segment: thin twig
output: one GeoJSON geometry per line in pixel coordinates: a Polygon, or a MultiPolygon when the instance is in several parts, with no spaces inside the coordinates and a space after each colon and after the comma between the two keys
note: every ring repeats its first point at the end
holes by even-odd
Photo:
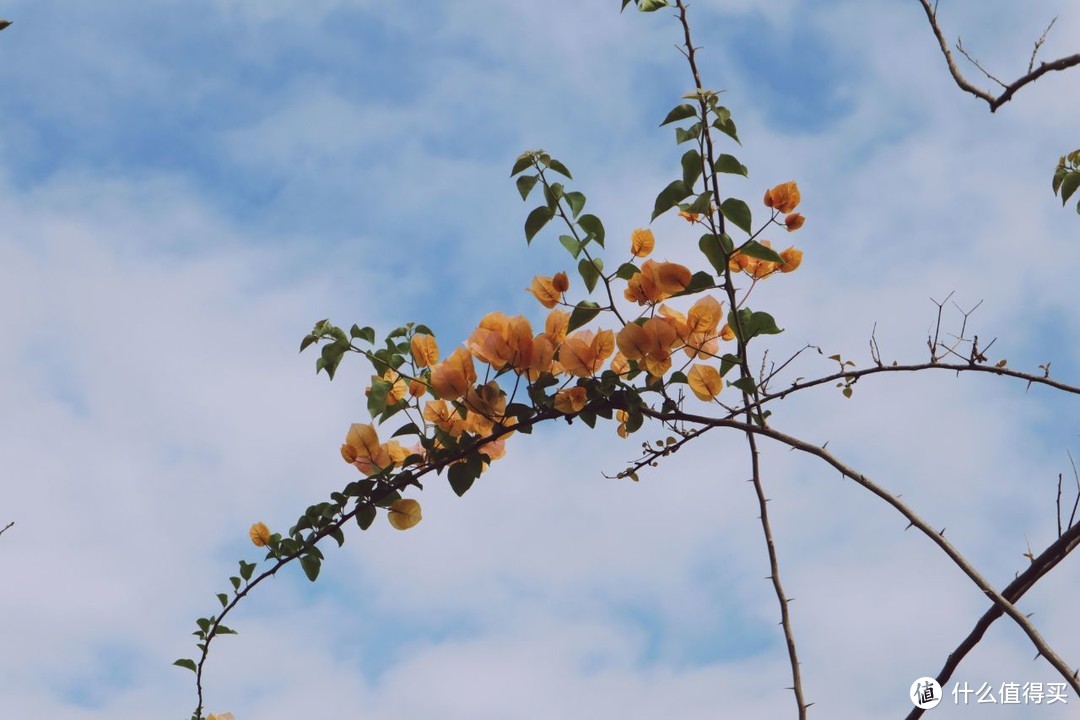
{"type": "Polygon", "coordinates": [[[1049,31],[1049,26],[1037,43],[1029,65],[1028,73],[1007,85],[990,75],[958,45],[958,49],[982,71],[1004,87],[1003,91],[997,96],[977,87],[965,79],[957,66],[936,18],[936,2],[932,8],[929,0],[918,0],[923,8],[947,64],[949,71],[957,85],[963,90],[987,102],[992,113],[1001,106],[1011,100],[1016,93],[1025,86],[1035,81],[1048,72],[1061,71],[1080,64],[1080,53],[1063,57],[1053,61],[1039,63],[1038,67],[1034,67],[1035,56],[1049,31]]]}

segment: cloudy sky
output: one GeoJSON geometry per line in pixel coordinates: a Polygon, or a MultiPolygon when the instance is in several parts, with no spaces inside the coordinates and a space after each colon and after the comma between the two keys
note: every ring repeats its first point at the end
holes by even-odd
{"type": "MultiPolygon", "coordinates": [[[[551,231],[526,246],[521,229],[527,211],[507,175],[520,151],[542,147],[568,164],[620,258],[633,228],[647,225],[655,194],[679,173],[672,130],[656,126],[692,83],[676,49],[679,29],[668,14],[618,13],[618,1],[218,0],[95,3],[7,0],[0,13],[16,22],[0,35],[0,526],[16,523],[0,537],[0,718],[188,718],[195,703],[192,675],[170,663],[194,654],[194,618],[211,613],[239,559],[259,558],[245,536],[257,519],[283,532],[304,508],[355,478],[337,453],[349,423],[367,421],[363,392],[371,371],[352,359],[330,384],[297,343],[319,318],[389,329],[408,321],[426,322],[449,350],[491,309],[545,317],[525,285],[570,265],[551,231]]],[[[609,479],[655,431],[621,441],[610,423],[590,432],[575,423],[513,438],[508,454],[461,500],[437,479],[423,493],[425,521],[406,534],[380,523],[332,551],[315,586],[294,567],[260,588],[229,622],[241,635],[218,642],[206,670],[207,710],[248,718],[322,717],[487,719],[793,717],[789,672],[742,440],[716,431],[633,483],[609,479]]],[[[762,190],[789,179],[800,182],[808,224],[793,237],[807,255],[799,272],[761,284],[753,299],[787,330],[766,343],[774,359],[814,343],[790,377],[830,373],[834,352],[865,366],[873,327],[885,360],[921,361],[937,301],[952,293],[974,332],[1011,366],[1080,383],[1080,316],[1075,311],[1080,219],[1050,194],[1056,157],[1078,145],[1080,71],[1045,77],[995,114],[952,84],[916,0],[697,0],[692,9],[705,84],[724,90],[744,145],[726,145],[751,171],[723,188],[759,212],[762,190]]],[[[1076,399],[996,378],[927,373],[863,379],[850,401],[826,386],[775,406],[774,426],[821,444],[907,500],[1002,588],[1054,536],[1056,479],[1080,453],[1076,399]]],[[[934,674],[988,604],[960,572],[888,507],[814,460],[764,442],[764,475],[813,718],[903,718],[914,678],[934,674]]],[[[1067,1],[942,3],[941,22],[993,72],[1010,79],[1026,68],[1032,43],[1056,15],[1045,58],[1080,50],[1080,9],[1067,1]]],[[[1058,680],[1016,628],[1001,621],[954,676],[971,687],[1058,680]]],[[[1020,604],[1067,662],[1080,665],[1074,610],[1080,579],[1072,557],[1020,604]]],[[[935,717],[1074,717],[1080,697],[1048,708],[939,705],[935,717]]],[[[667,216],[654,222],[658,257],[699,264],[692,229],[667,216]]],[[[950,301],[944,327],[958,331],[960,314],[950,301]]]]}

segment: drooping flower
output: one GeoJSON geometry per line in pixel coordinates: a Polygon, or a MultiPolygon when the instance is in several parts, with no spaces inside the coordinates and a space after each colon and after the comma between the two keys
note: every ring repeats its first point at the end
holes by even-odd
{"type": "Polygon", "coordinates": [[[554,400],[554,406],[556,410],[568,414],[574,414],[580,412],[585,406],[587,402],[587,395],[586,388],[579,386],[569,388],[565,388],[557,392],[554,400]]]}
{"type": "Polygon", "coordinates": [[[439,353],[436,341],[433,336],[424,334],[414,334],[410,342],[410,348],[413,359],[417,367],[421,368],[431,366],[438,362],[439,353]]]}
{"type": "Polygon", "coordinates": [[[249,536],[253,544],[257,547],[264,547],[269,543],[271,535],[269,528],[263,522],[256,522],[250,527],[249,536]]]}
{"type": "Polygon", "coordinates": [[[553,278],[545,276],[535,276],[530,286],[527,290],[532,293],[543,306],[550,309],[555,307],[560,301],[562,297],[562,292],[556,289],[553,278]]]}
{"type": "Polygon", "coordinates": [[[805,217],[799,213],[791,213],[785,217],[784,223],[788,231],[791,232],[797,230],[803,226],[805,222],[805,217]]]}
{"type": "Polygon", "coordinates": [[[776,186],[766,191],[764,198],[764,203],[766,207],[774,208],[779,212],[785,214],[791,213],[798,205],[801,199],[800,193],[796,182],[787,182],[776,186]]]}
{"type": "Polygon", "coordinates": [[[633,275],[628,282],[624,294],[627,300],[643,305],[658,302],[686,289],[690,284],[692,273],[688,268],[677,263],[667,262],[659,263],[648,259],[642,266],[639,272],[633,275]]]}
{"type": "Polygon", "coordinates": [[[633,256],[643,258],[648,256],[653,251],[655,244],[655,238],[652,230],[639,228],[633,231],[631,235],[631,253],[633,256]]]}
{"type": "Polygon", "coordinates": [[[464,395],[471,385],[475,382],[477,377],[472,356],[466,348],[458,348],[445,360],[432,368],[431,375],[431,386],[440,398],[448,400],[455,400],[464,395]]]}
{"type": "Polygon", "coordinates": [[[716,368],[710,365],[695,363],[687,375],[687,380],[691,389],[698,398],[704,401],[713,400],[721,391],[723,387],[723,380],[716,368]]]}
{"type": "Polygon", "coordinates": [[[784,261],[780,268],[780,272],[785,273],[791,272],[797,269],[801,264],[803,257],[803,251],[794,247],[790,247],[779,253],[784,261]]]}
{"type": "Polygon", "coordinates": [[[526,318],[522,316],[508,317],[502,312],[493,312],[484,316],[476,330],[472,333],[466,342],[467,349],[478,359],[490,365],[498,371],[509,366],[519,369],[527,368],[530,362],[533,341],[531,328],[526,318]]]}
{"type": "Polygon", "coordinates": [[[559,349],[559,362],[563,370],[575,376],[584,377],[592,376],[599,371],[603,364],[614,351],[614,335],[611,330],[605,330],[595,333],[590,330],[580,330],[564,340],[559,349]]]}

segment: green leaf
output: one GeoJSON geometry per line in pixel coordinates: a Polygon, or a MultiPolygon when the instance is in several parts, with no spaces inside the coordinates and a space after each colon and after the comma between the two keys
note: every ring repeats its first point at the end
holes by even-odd
{"type": "Polygon", "coordinates": [[[584,194],[576,191],[565,193],[564,197],[571,209],[573,218],[577,218],[586,203],[586,198],[584,194]]]}
{"type": "Polygon", "coordinates": [[[733,156],[729,154],[721,154],[714,163],[714,170],[721,173],[736,174],[748,177],[748,171],[747,167],[743,165],[733,156]]]}
{"type": "Polygon", "coordinates": [[[372,418],[378,417],[387,409],[387,398],[390,391],[393,387],[393,383],[380,379],[374,379],[367,398],[367,408],[372,418]]]}
{"type": "Polygon", "coordinates": [[[473,484],[476,478],[468,464],[464,462],[459,462],[450,466],[448,470],[448,478],[452,489],[459,497],[463,496],[470,488],[473,484]]]}
{"type": "Polygon", "coordinates": [[[241,578],[234,576],[230,577],[230,581],[234,588],[234,590],[238,590],[241,584],[241,578]]]}
{"type": "Polygon", "coordinates": [[[409,423],[404,425],[394,432],[391,437],[397,437],[405,435],[417,435],[421,434],[418,426],[414,423],[409,423]]]}
{"type": "Polygon", "coordinates": [[[656,199],[651,219],[652,220],[670,209],[687,197],[692,194],[692,189],[681,179],[672,182],[660,192],[656,199]]]}
{"type": "Polygon", "coordinates": [[[238,634],[237,631],[223,625],[218,624],[216,631],[216,634],[221,635],[234,635],[238,634]]]}
{"type": "Polygon", "coordinates": [[[667,0],[639,0],[638,10],[642,12],[653,12],[662,8],[670,6],[667,0]]]}
{"type": "Polygon", "coordinates": [[[723,118],[718,117],[713,123],[713,127],[732,138],[737,143],[741,145],[741,142],[738,137],[735,122],[729,118],[731,117],[723,118]]]}
{"type": "Polygon", "coordinates": [[[531,243],[532,238],[540,231],[553,216],[553,212],[548,206],[539,206],[532,211],[528,216],[525,223],[525,232],[527,243],[531,243]]]}
{"type": "Polygon", "coordinates": [[[751,212],[748,206],[744,201],[734,198],[729,198],[722,203],[720,208],[723,216],[745,232],[750,234],[752,225],[751,212]]]}
{"type": "Polygon", "coordinates": [[[702,271],[693,274],[689,284],[685,289],[671,297],[678,297],[696,294],[701,291],[708,288],[712,288],[716,286],[716,280],[709,273],[702,271]]]}
{"type": "Polygon", "coordinates": [[[317,579],[321,566],[321,561],[319,557],[313,554],[309,554],[300,557],[301,566],[308,579],[313,582],[317,579]]]}
{"type": "Polygon", "coordinates": [[[568,325],[568,332],[571,332],[581,327],[598,315],[600,309],[596,302],[589,301],[582,301],[577,304],[571,314],[568,325]]]}
{"type": "Polygon", "coordinates": [[[757,387],[753,377],[743,377],[729,384],[748,394],[753,394],[756,390],[757,387]]]}
{"type": "Polygon", "coordinates": [[[243,561],[239,561],[240,571],[240,576],[245,580],[249,580],[252,576],[253,572],[256,567],[256,563],[247,563],[243,561]]]}
{"type": "Polygon", "coordinates": [[[354,339],[362,339],[373,345],[375,341],[375,330],[370,327],[360,327],[354,324],[350,330],[350,336],[354,339]]]}
{"type": "Polygon", "coordinates": [[[581,244],[573,236],[567,235],[562,235],[559,239],[560,243],[566,248],[575,259],[578,257],[581,251],[581,244]]]}
{"type": "Polygon", "coordinates": [[[721,242],[719,237],[713,234],[704,234],[699,241],[699,249],[719,275],[723,276],[727,267],[727,263],[722,248],[721,242]]]}
{"type": "Polygon", "coordinates": [[[626,9],[624,8],[632,1],[630,0],[622,0],[622,6],[621,11],[626,9]]]}
{"type": "Polygon", "coordinates": [[[1063,207],[1072,195],[1080,188],[1080,173],[1072,172],[1066,175],[1061,184],[1060,189],[1063,207]]]}
{"type": "Polygon", "coordinates": [[[695,117],[697,113],[697,108],[690,104],[681,104],[670,111],[664,120],[660,125],[661,127],[667,124],[691,117],[695,117]]]}
{"type": "Polygon", "coordinates": [[[375,506],[370,504],[366,504],[357,509],[355,517],[357,523],[361,530],[365,530],[369,528],[374,521],[377,515],[377,510],[375,506]]]}
{"type": "Polygon", "coordinates": [[[228,598],[227,594],[223,593],[218,593],[216,596],[224,609],[228,604],[228,598]]]}
{"type": "Polygon", "coordinates": [[[721,357],[721,364],[719,371],[721,377],[725,376],[734,366],[738,365],[739,361],[738,357],[728,352],[721,357]]]}
{"type": "Polygon", "coordinates": [[[770,262],[780,263],[784,262],[783,258],[773,250],[755,241],[751,240],[743,244],[739,250],[742,254],[762,260],[770,262]]]}
{"type": "Polygon", "coordinates": [[[677,128],[675,132],[677,144],[681,144],[685,142],[697,139],[700,136],[702,124],[699,122],[685,129],[677,128]]]}
{"type": "Polygon", "coordinates": [[[728,323],[737,336],[740,334],[740,327],[744,337],[740,338],[744,344],[758,335],[781,333],[782,329],[778,328],[773,317],[765,312],[754,312],[747,308],[743,308],[738,311],[738,322],[737,324],[733,313],[729,313],[728,323]]]}
{"type": "Polygon", "coordinates": [[[533,165],[533,160],[534,154],[531,150],[520,155],[515,162],[511,173],[511,177],[518,174],[533,165]]]}
{"type": "Polygon", "coordinates": [[[184,658],[174,661],[173,665],[189,669],[193,672],[197,672],[197,665],[193,660],[184,658]]]}
{"type": "Polygon", "coordinates": [[[683,175],[683,180],[688,187],[692,188],[701,174],[702,170],[702,161],[701,156],[696,149],[692,149],[685,152],[681,159],[683,175]]]}
{"type": "Polygon", "coordinates": [[[692,204],[687,208],[687,212],[699,214],[707,214],[712,203],[712,193],[708,191],[697,196],[692,204]]]}
{"type": "Polygon", "coordinates": [[[318,338],[315,335],[309,334],[303,338],[301,343],[299,352],[303,353],[302,352],[313,343],[317,342],[318,338]]]}
{"type": "Polygon", "coordinates": [[[572,176],[569,170],[559,161],[555,159],[550,159],[546,164],[550,169],[568,178],[572,179],[572,176]]]}
{"type": "Polygon", "coordinates": [[[325,369],[331,381],[344,354],[349,348],[348,342],[344,343],[336,341],[323,347],[320,359],[321,365],[317,360],[317,374],[319,369],[325,369]]]}
{"type": "Polygon", "coordinates": [[[563,197],[564,191],[562,183],[553,183],[549,185],[545,185],[543,189],[546,203],[554,214],[557,210],[558,201],[563,197]]]}
{"type": "Polygon", "coordinates": [[[598,259],[593,260],[583,259],[578,264],[579,272],[589,292],[594,290],[600,277],[600,272],[602,269],[602,262],[598,259]]]}
{"type": "Polygon", "coordinates": [[[605,237],[605,232],[604,227],[601,221],[597,216],[590,214],[584,214],[578,220],[578,225],[594,240],[603,248],[605,237]]]}
{"type": "Polygon", "coordinates": [[[338,544],[339,547],[343,546],[345,540],[343,532],[340,527],[334,527],[327,531],[328,535],[332,537],[338,544]]]}
{"type": "Polygon", "coordinates": [[[539,179],[539,174],[533,175],[523,175],[518,178],[516,182],[517,189],[523,200],[526,200],[528,196],[539,179]]]}
{"type": "Polygon", "coordinates": [[[624,280],[630,280],[635,275],[641,271],[635,264],[628,262],[620,265],[616,272],[616,276],[624,280]]]}

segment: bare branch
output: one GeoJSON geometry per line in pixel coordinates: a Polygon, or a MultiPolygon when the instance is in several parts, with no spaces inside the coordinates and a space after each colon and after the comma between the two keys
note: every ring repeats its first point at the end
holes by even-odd
{"type": "Polygon", "coordinates": [[[1035,81],[1043,75],[1052,71],[1061,71],[1080,64],[1080,52],[1048,62],[1042,62],[1035,67],[1036,56],[1053,23],[1052,21],[1036,43],[1027,74],[1008,84],[999,80],[986,71],[958,44],[957,49],[982,72],[1003,87],[1003,91],[997,96],[970,83],[961,73],[949,48],[936,17],[936,2],[933,7],[928,0],[918,0],[922,6],[945,59],[951,75],[958,86],[963,90],[987,102],[992,113],[1008,101],[1023,87],[1035,81]]]}
{"type": "Polygon", "coordinates": [[[4,528],[0,529],[0,535],[1,535],[9,529],[15,524],[13,520],[7,524],[4,528]]]}

